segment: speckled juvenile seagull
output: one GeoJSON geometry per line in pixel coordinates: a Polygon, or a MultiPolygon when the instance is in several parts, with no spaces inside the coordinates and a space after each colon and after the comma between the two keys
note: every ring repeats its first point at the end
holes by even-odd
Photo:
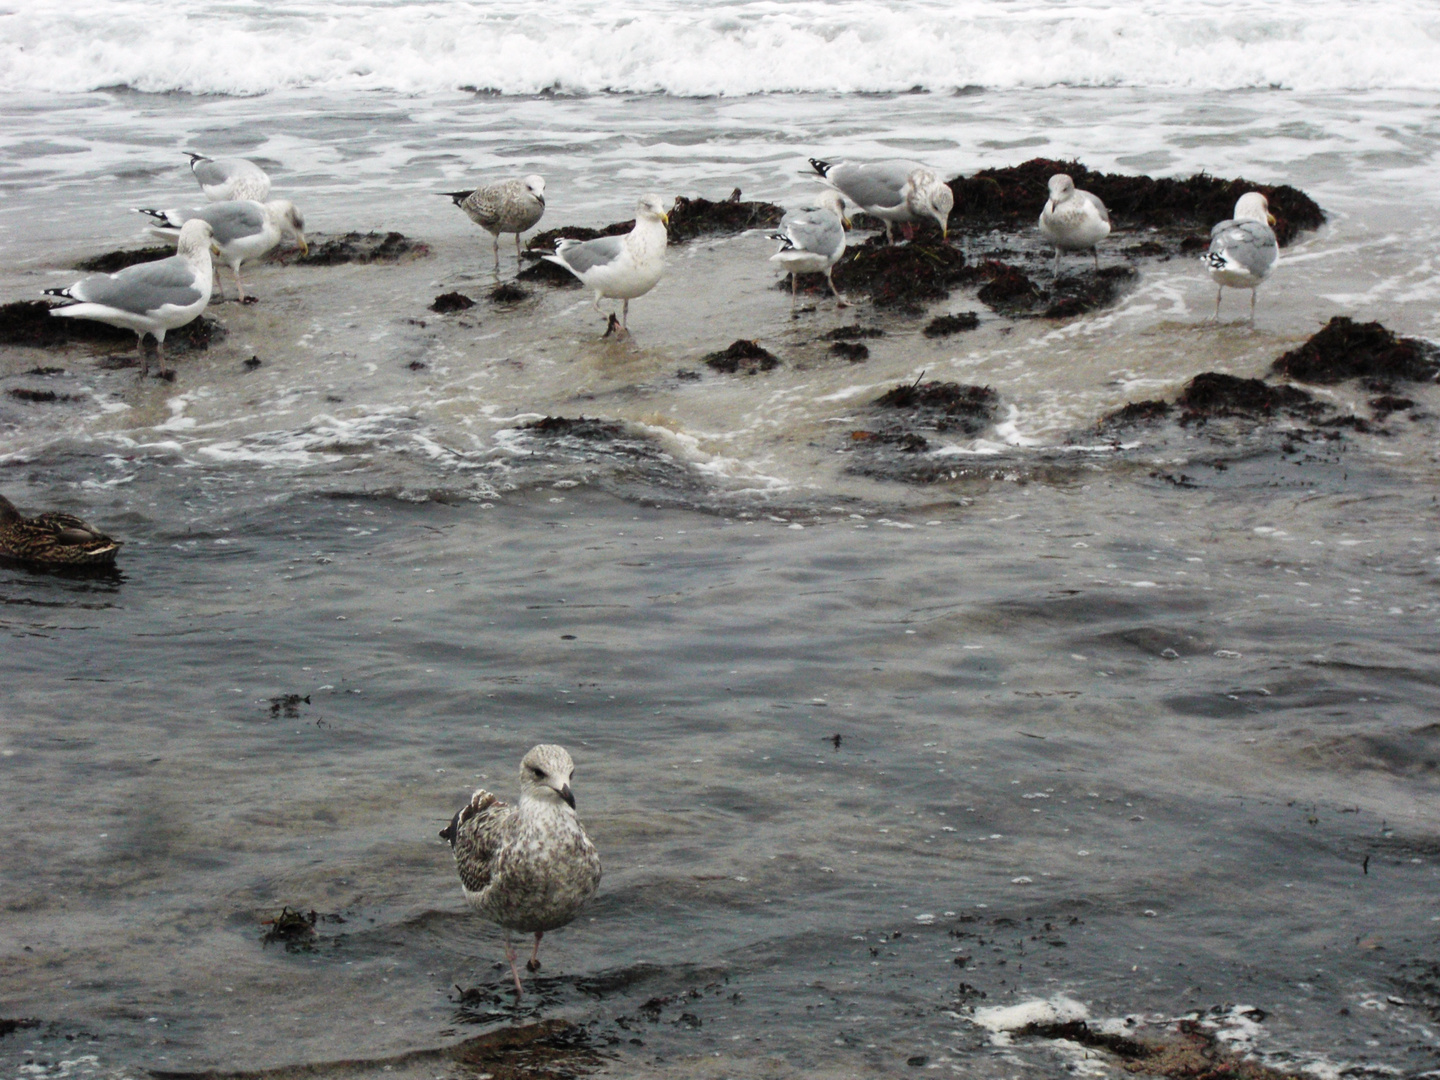
{"type": "Polygon", "coordinates": [[[1207,254],[1202,257],[1211,278],[1218,286],[1214,319],[1218,321],[1223,287],[1248,288],[1252,291],[1250,322],[1253,327],[1257,289],[1273,270],[1279,259],[1278,241],[1272,227],[1275,218],[1269,212],[1267,198],[1260,192],[1248,192],[1237,201],[1232,219],[1221,222],[1213,227],[1211,243],[1207,254]]]}
{"type": "Polygon", "coordinates": [[[453,200],[472,220],[491,234],[494,240],[495,269],[499,269],[499,238],[502,233],[514,233],[518,260],[521,254],[521,234],[539,222],[545,211],[545,181],[540,175],[531,175],[518,179],[512,179],[466,191],[442,193],[453,200]]]}
{"type": "Polygon", "coordinates": [[[505,947],[518,995],[524,995],[509,932],[534,933],[534,949],[526,967],[531,973],[539,969],[538,951],[544,932],[566,926],[596,891],[601,877],[600,857],[577,817],[570,782],[575,768],[569,753],[559,745],[543,744],[533,747],[522,760],[520,770],[520,798],[517,806],[509,806],[484,789],[477,789],[469,802],[439,835],[451,843],[465,898],[478,913],[505,929],[505,947]]]}

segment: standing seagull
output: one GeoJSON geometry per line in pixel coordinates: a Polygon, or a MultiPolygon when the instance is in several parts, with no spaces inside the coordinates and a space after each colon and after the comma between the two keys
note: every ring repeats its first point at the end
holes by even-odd
{"type": "Polygon", "coordinates": [[[208,306],[213,284],[213,268],[210,255],[213,234],[209,222],[197,219],[187,222],[180,230],[176,256],[134,265],[113,274],[90,275],[68,288],[44,290],[45,294],[75,300],[74,304],[51,309],[51,315],[92,319],[136,332],[142,377],[148,373],[148,359],[142,343],[147,331],[155,336],[161,377],[166,376],[163,342],[167,331],[188,324],[208,306]]]}
{"type": "Polygon", "coordinates": [[[292,202],[283,199],[262,203],[247,199],[212,203],[204,208],[187,211],[137,208],[136,212],[148,215],[161,224],[150,226],[151,234],[164,238],[177,238],[185,222],[194,219],[204,220],[212,226],[214,243],[221,257],[234,272],[240,303],[248,302],[239,270],[243,262],[261,256],[273,249],[286,233],[293,234],[303,256],[308,253],[308,244],[304,234],[304,219],[292,202]]]}
{"type": "Polygon", "coordinates": [[[208,201],[252,200],[262,202],[268,197],[271,185],[270,177],[257,165],[246,159],[237,158],[213,159],[187,151],[191,160],[190,167],[208,201]]]}
{"type": "Polygon", "coordinates": [[[545,181],[540,175],[532,175],[519,179],[512,179],[467,191],[442,193],[453,200],[472,220],[491,234],[494,240],[495,270],[499,271],[499,238],[502,233],[514,233],[518,260],[521,255],[521,234],[539,222],[545,211],[545,181]]]}
{"type": "Polygon", "coordinates": [[[509,932],[534,933],[534,947],[526,970],[539,971],[538,951],[544,932],[566,926],[595,893],[601,878],[600,857],[577,817],[570,784],[575,766],[567,750],[557,745],[543,744],[533,747],[521,761],[519,806],[509,806],[484,789],[476,789],[470,801],[439,835],[451,844],[465,898],[480,915],[504,928],[506,952],[518,996],[524,995],[509,932]]]}
{"type": "Polygon", "coordinates": [[[31,518],[23,517],[9,500],[0,495],[0,556],[36,565],[57,566],[103,565],[113,563],[121,543],[104,534],[78,517],[60,512],[46,512],[31,518]]]}
{"type": "Polygon", "coordinates": [[[892,225],[933,217],[941,227],[943,236],[948,240],[948,219],[954,204],[953,192],[932,169],[912,161],[898,160],[870,163],[832,163],[816,159],[809,159],[811,165],[827,186],[839,192],[867,213],[881,219],[885,225],[887,242],[893,242],[892,225]]]}
{"type": "Polygon", "coordinates": [[[1269,210],[1266,196],[1258,192],[1248,192],[1237,201],[1233,218],[1213,226],[1209,251],[1202,258],[1212,279],[1218,286],[1214,319],[1218,322],[1223,287],[1249,288],[1252,293],[1250,324],[1253,328],[1257,287],[1268,277],[1278,262],[1279,246],[1272,227],[1275,220],[1269,210]]]}
{"type": "Polygon", "coordinates": [[[594,306],[599,313],[599,300],[604,297],[623,300],[620,330],[627,333],[628,302],[651,290],[662,276],[667,239],[668,214],[659,195],[647,194],[637,204],[636,222],[631,232],[622,236],[608,236],[586,241],[562,239],[557,242],[555,253],[543,257],[565,268],[595,293],[594,306]]]}
{"type": "Polygon", "coordinates": [[[1055,246],[1054,274],[1058,275],[1061,250],[1092,250],[1098,271],[1098,242],[1108,236],[1110,229],[1109,211],[1098,197],[1089,192],[1076,189],[1072,178],[1065,174],[1056,174],[1048,181],[1049,197],[1039,219],[1039,229],[1055,246]]]}
{"type": "Polygon", "coordinates": [[[782,219],[779,232],[771,238],[781,240],[781,249],[769,259],[790,273],[792,288],[792,307],[796,299],[798,274],[823,272],[840,307],[849,306],[833,282],[832,269],[844,253],[846,243],[845,230],[851,225],[844,213],[843,199],[835,190],[827,190],[820,195],[818,206],[787,212],[782,219]]]}

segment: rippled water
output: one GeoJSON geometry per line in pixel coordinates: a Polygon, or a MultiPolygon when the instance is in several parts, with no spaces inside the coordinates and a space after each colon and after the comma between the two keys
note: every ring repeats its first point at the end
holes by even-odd
{"type": "MultiPolygon", "coordinates": [[[[1423,1071],[1434,1066],[1440,909],[1436,905],[1436,388],[1406,387],[1419,415],[1321,443],[1279,427],[1159,428],[1117,447],[1094,421],[1124,401],[1169,393],[1201,369],[1254,375],[1337,312],[1435,335],[1433,108],[1419,96],[1052,90],[954,96],[514,99],[277,94],[250,100],[114,93],[9,100],[0,125],[5,300],[38,296],[79,253],[120,246],[138,231],[128,206],[192,199],[181,148],[256,154],[320,232],[395,227],[432,245],[431,257],[393,267],[257,268],[255,308],[214,308],[230,335],[164,385],[99,367],[91,354],[0,350],[4,387],[40,385],[31,368],[74,400],[43,407],[0,398],[0,485],[19,505],[77,510],[126,541],[118,577],[77,579],[5,569],[1,704],[0,1016],[39,1021],[0,1038],[7,1075],[122,1075],[354,1062],[339,1073],[472,1074],[439,1050],[516,1017],[576,1020],[614,1075],[889,1075],[914,1068],[994,1077],[1119,1068],[1053,1040],[995,1039],[982,1009],[1054,999],[1092,1017],[1156,1021],[1204,1010],[1236,1042],[1287,1068],[1423,1071]],[[1316,196],[1331,221],[1290,249],[1262,294],[1257,328],[1203,326],[1214,295],[1188,259],[1144,264],[1140,286],[1113,309],[1064,324],[1002,320],[962,291],[933,311],[980,309],[981,329],[936,345],[913,318],[825,307],[793,321],[757,233],[672,250],[666,281],[632,308],[633,344],[611,345],[579,293],[539,290],[526,304],[437,318],[425,309],[438,291],[488,289],[489,246],[437,191],[498,171],[541,170],[550,181],[550,225],[623,218],[638,191],[799,200],[805,155],[915,154],[952,173],[1049,154],[1107,169],[1289,181],[1316,196]],[[547,944],[537,991],[517,1012],[507,1003],[499,935],[466,911],[437,831],[476,783],[512,794],[518,757],[541,739],[565,743],[577,759],[576,796],[607,867],[596,905],[547,944]],[[872,396],[921,372],[997,389],[1000,424],[936,441],[926,484],[863,465],[848,443],[872,396]],[[677,376],[738,336],[757,336],[787,362],[758,377],[677,376]],[[538,439],[517,425],[545,413],[623,421],[618,442],[538,439]],[[826,356],[818,333],[854,319],[886,329],[863,366],[826,356]],[[260,940],[284,905],[323,915],[303,949],[260,940]]],[[[1318,391],[1368,417],[1363,389],[1318,391]]]]}

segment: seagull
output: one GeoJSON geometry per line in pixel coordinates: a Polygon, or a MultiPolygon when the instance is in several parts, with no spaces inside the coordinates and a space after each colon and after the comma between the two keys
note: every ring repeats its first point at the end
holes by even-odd
{"type": "Polygon", "coordinates": [[[1269,211],[1267,197],[1260,192],[1250,192],[1241,196],[1234,209],[1234,217],[1214,226],[1211,233],[1211,243],[1207,254],[1201,257],[1212,279],[1218,285],[1215,318],[1218,323],[1220,303],[1224,287],[1249,288],[1252,293],[1250,323],[1253,328],[1257,288],[1268,277],[1278,262],[1279,247],[1273,228],[1275,218],[1269,211]]]}
{"type": "Polygon", "coordinates": [[[780,223],[780,231],[771,238],[781,240],[781,248],[769,259],[790,273],[792,288],[792,307],[797,294],[799,273],[824,273],[839,306],[849,306],[833,282],[832,269],[844,253],[846,242],[845,231],[851,223],[845,215],[843,199],[837,191],[827,190],[821,194],[817,206],[787,212],[780,223]]]}
{"type": "Polygon", "coordinates": [[[255,297],[246,298],[239,268],[245,261],[260,257],[275,247],[287,232],[294,236],[302,254],[308,254],[308,243],[304,235],[304,219],[292,202],[283,199],[262,203],[251,200],[236,200],[212,203],[203,208],[188,211],[136,208],[135,212],[148,215],[161,224],[149,226],[149,233],[162,238],[176,238],[186,220],[199,219],[211,224],[215,248],[234,273],[240,303],[253,302],[255,297]]]}
{"type": "Polygon", "coordinates": [[[532,973],[539,970],[538,950],[544,933],[567,925],[596,892],[601,878],[600,857],[577,817],[570,785],[575,765],[564,747],[541,743],[523,757],[520,768],[520,798],[517,806],[509,806],[488,791],[479,789],[439,835],[451,844],[464,895],[473,909],[505,930],[505,947],[518,997],[524,995],[509,932],[534,933],[534,948],[525,968],[532,973]]]}
{"type": "Polygon", "coordinates": [[[186,222],[179,232],[176,255],[161,260],[137,264],[113,274],[94,274],[65,289],[46,289],[44,294],[74,300],[73,304],[50,309],[54,316],[87,318],[136,332],[143,378],[148,372],[148,358],[142,344],[146,332],[155,336],[161,377],[166,377],[163,342],[167,331],[188,324],[206,308],[212,293],[213,269],[210,255],[213,233],[209,222],[197,219],[186,222]]]}
{"type": "Polygon", "coordinates": [[[881,219],[885,225],[887,242],[893,242],[892,226],[932,216],[941,227],[943,236],[948,240],[948,219],[954,204],[953,192],[932,169],[913,161],[897,160],[869,163],[832,163],[816,159],[809,159],[811,165],[827,186],[839,192],[867,213],[881,219]]]}
{"type": "Polygon", "coordinates": [[[1103,202],[1090,192],[1076,189],[1072,178],[1065,174],[1056,174],[1048,181],[1049,197],[1039,217],[1039,229],[1055,246],[1054,273],[1058,275],[1061,250],[1091,250],[1095,258],[1095,268],[1099,269],[1097,244],[1110,233],[1110,223],[1108,211],[1103,202]]]}
{"type": "Polygon", "coordinates": [[[238,200],[264,201],[268,196],[271,185],[270,177],[256,164],[246,159],[238,158],[213,159],[187,151],[191,160],[190,167],[208,201],[215,202],[238,200]]]}
{"type": "Polygon", "coordinates": [[[494,240],[495,269],[499,271],[499,238],[502,233],[514,233],[518,260],[521,254],[521,234],[539,222],[545,211],[545,179],[538,175],[530,175],[520,179],[512,179],[466,191],[440,193],[449,197],[475,222],[491,234],[494,240]]]}
{"type": "Polygon", "coordinates": [[[653,288],[663,274],[668,216],[660,196],[648,193],[637,202],[636,222],[631,232],[622,236],[608,236],[585,241],[562,239],[557,242],[555,253],[544,255],[545,259],[566,268],[595,293],[594,306],[598,313],[600,299],[604,297],[623,300],[622,313],[619,322],[620,332],[627,333],[628,303],[653,288]]]}
{"type": "Polygon", "coordinates": [[[46,512],[31,518],[24,517],[8,499],[0,494],[0,556],[27,563],[49,566],[74,566],[112,564],[121,544],[76,516],[58,512],[46,512]]]}

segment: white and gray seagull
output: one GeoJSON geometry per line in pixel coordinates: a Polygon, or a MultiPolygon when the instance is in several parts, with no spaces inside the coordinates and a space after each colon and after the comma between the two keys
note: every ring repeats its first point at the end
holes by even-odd
{"type": "Polygon", "coordinates": [[[213,202],[236,200],[266,201],[272,185],[269,176],[255,163],[243,158],[213,159],[188,151],[190,166],[207,200],[213,202]]]}
{"type": "Polygon", "coordinates": [[[1210,250],[1202,257],[1211,278],[1218,286],[1214,320],[1218,322],[1220,305],[1224,287],[1249,288],[1252,293],[1250,323],[1253,328],[1257,288],[1270,275],[1279,260],[1279,245],[1272,227],[1275,220],[1269,210],[1266,196],[1258,192],[1250,192],[1241,196],[1235,206],[1233,218],[1219,223],[1212,228],[1210,250]]]}
{"type": "MultiPolygon", "coordinates": [[[[239,268],[246,261],[260,257],[274,248],[286,234],[293,235],[302,254],[308,254],[308,243],[304,234],[304,219],[292,202],[281,199],[263,203],[250,200],[236,200],[212,203],[203,208],[188,210],[165,210],[137,208],[136,212],[148,215],[159,223],[149,227],[149,233],[162,238],[176,238],[187,221],[197,219],[206,221],[212,228],[214,243],[220,257],[233,270],[240,303],[248,302],[239,268]]],[[[216,281],[216,291],[223,293],[216,281]]]]}
{"type": "Polygon", "coordinates": [[[495,270],[500,267],[499,246],[501,233],[514,233],[518,261],[521,255],[521,234],[538,223],[545,211],[545,180],[538,174],[512,179],[466,191],[441,193],[450,198],[477,224],[491,234],[494,240],[495,270]]]}
{"type": "Polygon", "coordinates": [[[180,231],[176,255],[161,260],[133,265],[113,274],[99,274],[86,277],[68,288],[44,290],[45,294],[73,300],[74,304],[50,309],[53,316],[91,319],[136,332],[142,377],[148,373],[148,359],[142,344],[146,332],[155,336],[161,376],[166,375],[163,344],[167,331],[186,325],[199,315],[209,303],[213,280],[211,225],[199,219],[187,222],[180,231]]]}
{"type": "Polygon", "coordinates": [[[562,239],[557,242],[555,253],[543,257],[570,271],[588,288],[594,291],[594,308],[598,312],[601,297],[623,300],[619,326],[621,332],[627,332],[628,302],[650,291],[663,275],[667,235],[668,214],[660,196],[648,193],[637,202],[635,224],[630,233],[619,236],[608,236],[585,241],[562,239]]]}
{"type": "Polygon", "coordinates": [[[538,950],[544,933],[567,925],[596,892],[602,875],[599,856],[577,816],[571,786],[575,764],[563,746],[541,743],[523,757],[520,768],[520,798],[517,806],[509,806],[488,791],[479,789],[439,835],[451,844],[464,895],[473,909],[505,930],[505,948],[518,996],[524,996],[510,932],[534,933],[534,948],[525,968],[532,972],[539,970],[538,950]]]}
{"type": "Polygon", "coordinates": [[[948,220],[954,205],[953,192],[933,170],[919,163],[905,160],[892,160],[870,163],[830,162],[809,158],[811,166],[827,186],[839,192],[862,210],[884,222],[887,240],[893,243],[893,226],[933,217],[941,227],[943,236],[948,240],[948,220]]]}
{"type": "Polygon", "coordinates": [[[1055,254],[1053,272],[1058,275],[1061,250],[1092,250],[1098,271],[1098,243],[1108,235],[1111,227],[1108,210],[1101,199],[1090,192],[1077,189],[1070,175],[1056,174],[1048,181],[1049,197],[1039,217],[1039,230],[1054,244],[1055,254]]]}
{"type": "Polygon", "coordinates": [[[820,195],[817,206],[787,212],[780,223],[779,232],[771,238],[781,240],[781,248],[770,259],[791,275],[792,307],[798,291],[797,277],[801,273],[823,273],[840,307],[849,306],[833,282],[832,269],[844,253],[846,245],[845,230],[851,225],[844,213],[844,200],[837,191],[827,190],[820,195]]]}

